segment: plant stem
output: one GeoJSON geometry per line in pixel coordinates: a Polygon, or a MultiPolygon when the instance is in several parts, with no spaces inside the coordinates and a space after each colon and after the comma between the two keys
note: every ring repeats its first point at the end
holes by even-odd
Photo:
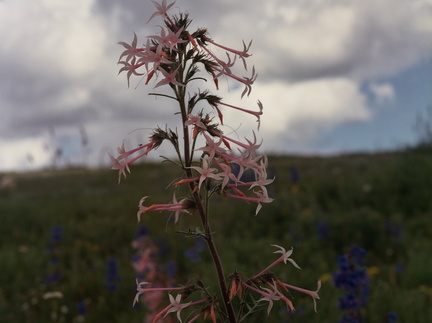
{"type": "MultiPolygon", "coordinates": [[[[202,200],[199,194],[195,189],[195,185],[193,182],[189,184],[200,218],[202,224],[205,232],[205,237],[217,274],[220,289],[225,307],[230,323],[237,323],[237,321],[232,304],[229,298],[228,290],[225,279],[225,276],[221,260],[214,242],[209,222],[207,213],[202,203],[202,200]]],[[[191,157],[189,135],[188,127],[183,126],[187,119],[187,111],[184,96],[185,90],[180,88],[177,92],[178,100],[181,112],[183,129],[184,149],[185,171],[188,178],[192,178],[192,172],[190,167],[192,162],[191,157]]]]}
{"type": "Polygon", "coordinates": [[[237,322],[233,307],[229,297],[228,289],[226,284],[224,271],[221,260],[218,253],[216,246],[213,239],[213,235],[211,231],[210,225],[200,197],[196,191],[193,196],[196,203],[197,209],[201,216],[200,217],[205,230],[205,237],[217,274],[220,288],[222,296],[229,319],[229,323],[235,323],[237,322]]]}

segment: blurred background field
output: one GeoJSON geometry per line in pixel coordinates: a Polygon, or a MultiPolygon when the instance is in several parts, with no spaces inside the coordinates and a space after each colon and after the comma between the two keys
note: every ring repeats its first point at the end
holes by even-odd
{"type": "MultiPolygon", "coordinates": [[[[254,216],[256,205],[216,197],[212,210],[213,228],[226,272],[237,270],[251,277],[275,259],[273,244],[294,248],[293,257],[303,270],[281,264],[273,270],[283,281],[315,291],[317,279],[323,280],[316,314],[310,297],[292,291],[293,302],[297,310],[296,314],[287,314],[283,304],[275,304],[268,322],[338,322],[346,312],[339,308],[339,300],[346,292],[334,286],[333,275],[338,269],[338,256],[347,252],[353,244],[367,251],[364,267],[370,279],[366,305],[361,310],[367,322],[391,322],[397,315],[397,322],[430,322],[432,314],[432,156],[430,149],[409,149],[398,152],[373,154],[344,155],[336,157],[303,157],[269,156],[269,173],[277,177],[269,191],[275,202],[265,205],[258,216],[254,216]]],[[[194,216],[182,215],[176,226],[171,222],[169,213],[146,213],[139,225],[136,219],[137,205],[141,197],[148,195],[150,203],[169,203],[174,189],[168,186],[173,179],[180,176],[179,170],[169,164],[145,163],[133,167],[130,176],[117,186],[117,172],[106,169],[100,170],[70,169],[1,175],[0,204],[0,322],[142,322],[146,314],[145,304],[132,308],[136,274],[132,265],[135,251],[131,244],[138,232],[145,232],[160,249],[159,261],[166,269],[173,268],[176,282],[181,285],[198,278],[213,286],[213,268],[206,250],[199,249],[192,260],[190,253],[197,241],[174,231],[195,229],[194,216]]],[[[244,322],[262,322],[264,317],[258,317],[244,322]]]]}

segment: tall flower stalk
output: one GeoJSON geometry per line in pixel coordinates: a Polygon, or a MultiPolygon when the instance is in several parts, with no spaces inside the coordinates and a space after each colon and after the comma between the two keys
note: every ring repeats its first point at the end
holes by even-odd
{"type": "Polygon", "coordinates": [[[256,153],[262,143],[257,143],[256,136],[243,142],[228,136],[222,131],[224,110],[229,109],[255,117],[259,125],[263,104],[258,100],[258,108],[242,108],[227,103],[209,90],[190,92],[209,79],[213,81],[215,89],[219,89],[219,78],[226,77],[244,86],[242,96],[251,94],[251,88],[257,76],[253,67],[251,72],[247,72],[247,61],[251,42],[240,50],[229,48],[211,39],[206,29],[189,30],[191,21],[186,13],[170,16],[167,12],[175,5],[164,0],[160,3],[153,1],[157,10],[148,21],[161,16],[164,25],[158,25],[160,33],[148,37],[142,46],[138,46],[138,39],[135,33],[131,44],[120,42],[124,49],[119,59],[120,73],[126,73],[128,85],[132,76],[137,76],[144,80],[146,85],[152,83],[155,89],[168,86],[172,94],[152,92],[151,94],[177,101],[181,125],[181,135],[174,130],[157,128],[150,134],[149,142],[127,150],[124,143],[118,149],[118,157],[111,156],[114,166],[119,172],[119,181],[131,171],[129,165],[147,155],[165,142],[169,142],[175,150],[176,160],[171,160],[182,168],[183,177],[175,182],[176,189],[171,202],[164,204],[147,204],[147,197],[143,197],[139,202],[137,216],[139,221],[148,213],[156,211],[167,211],[175,215],[175,223],[184,214],[198,215],[202,228],[184,234],[202,237],[205,241],[214,264],[220,291],[218,296],[212,295],[201,281],[183,287],[163,288],[153,288],[146,282],[137,282],[136,302],[141,294],[164,291],[169,293],[169,304],[155,316],[154,323],[174,312],[181,323],[181,310],[193,307],[200,307],[189,322],[197,320],[201,316],[222,322],[238,322],[248,314],[244,305],[248,292],[263,296],[259,301],[270,301],[269,312],[275,300],[284,300],[290,310],[294,310],[292,303],[283,293],[290,289],[303,292],[313,297],[314,302],[319,297],[317,293],[282,283],[269,269],[286,260],[299,267],[290,257],[292,250],[286,252],[284,248],[277,246],[282,254],[275,262],[251,278],[243,277],[238,273],[226,274],[214,240],[215,236],[211,228],[210,199],[216,195],[256,203],[256,215],[261,210],[262,204],[272,202],[266,187],[275,179],[267,178],[267,157],[256,153]],[[232,70],[237,60],[242,62],[248,76],[237,76],[232,70]],[[246,172],[253,172],[255,180],[244,182],[241,176],[246,172]],[[184,301],[197,291],[202,291],[196,301],[184,301]],[[232,302],[233,297],[239,297],[241,306],[235,310],[232,302]],[[215,50],[224,51],[220,57],[215,50]],[[179,192],[187,192],[179,198],[179,192]],[[242,289],[249,290],[243,294],[242,289]],[[178,293],[175,297],[170,293],[178,293]]]}

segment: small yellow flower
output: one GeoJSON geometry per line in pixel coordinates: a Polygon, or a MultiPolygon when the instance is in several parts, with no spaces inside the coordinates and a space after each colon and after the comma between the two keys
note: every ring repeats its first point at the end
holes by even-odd
{"type": "Polygon", "coordinates": [[[332,278],[331,274],[327,273],[325,273],[321,275],[320,279],[322,283],[326,283],[327,281],[331,281],[332,279],[332,278]]]}
{"type": "Polygon", "coordinates": [[[371,266],[366,269],[366,272],[369,277],[372,277],[378,274],[380,271],[379,267],[375,266],[371,266]]]}

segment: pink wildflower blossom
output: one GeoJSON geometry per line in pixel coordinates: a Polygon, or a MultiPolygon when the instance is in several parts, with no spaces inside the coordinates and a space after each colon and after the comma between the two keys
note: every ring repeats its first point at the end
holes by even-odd
{"type": "Polygon", "coordinates": [[[143,214],[150,211],[170,211],[175,212],[175,218],[177,222],[179,212],[182,211],[184,212],[191,206],[188,200],[184,199],[182,201],[178,202],[176,200],[174,195],[173,203],[167,204],[154,204],[147,207],[141,204],[149,197],[147,196],[146,196],[140,199],[139,204],[138,203],[139,210],[137,213],[138,222],[140,222],[141,216],[143,214]]]}
{"type": "Polygon", "coordinates": [[[123,142],[122,146],[117,148],[117,151],[120,155],[116,158],[109,154],[110,158],[114,164],[112,169],[119,170],[119,176],[118,183],[120,183],[122,174],[125,179],[126,175],[125,169],[130,173],[129,165],[142,157],[147,155],[151,151],[159,147],[162,142],[161,138],[158,138],[156,134],[153,134],[154,138],[146,145],[141,145],[136,148],[126,151],[125,147],[123,142]],[[132,159],[128,159],[128,157],[141,150],[145,150],[139,154],[132,159]]]}
{"type": "Polygon", "coordinates": [[[209,136],[204,132],[203,133],[204,138],[205,136],[206,142],[206,146],[199,148],[195,149],[198,151],[202,151],[206,152],[209,156],[209,160],[212,160],[215,156],[216,155],[221,155],[226,153],[226,150],[220,146],[222,142],[222,140],[216,141],[218,142],[215,141],[209,136]]]}
{"type": "Polygon", "coordinates": [[[187,288],[188,287],[173,287],[165,288],[161,287],[155,288],[146,288],[143,286],[150,284],[150,283],[143,281],[145,282],[139,282],[136,278],[137,292],[134,299],[133,306],[138,302],[139,302],[139,297],[144,293],[162,291],[181,291],[187,288]]]}
{"type": "Polygon", "coordinates": [[[257,117],[258,127],[259,130],[260,126],[260,116],[263,114],[262,109],[263,111],[263,106],[261,102],[258,99],[258,103],[259,111],[254,111],[231,105],[226,103],[220,102],[218,102],[218,104],[231,108],[237,110],[253,115],[257,117]]]}
{"type": "Polygon", "coordinates": [[[291,285],[284,283],[282,283],[283,285],[289,289],[292,289],[303,293],[308,295],[312,297],[314,304],[314,309],[317,313],[316,306],[317,308],[316,299],[320,299],[318,292],[320,290],[321,286],[321,282],[319,279],[317,285],[317,290],[313,291],[308,290],[291,285]]]}
{"type": "Polygon", "coordinates": [[[155,88],[163,85],[170,84],[171,84],[183,87],[185,85],[176,80],[176,78],[178,68],[170,72],[167,71],[163,68],[159,68],[159,72],[160,70],[164,77],[164,78],[155,85],[155,88]]]}
{"type": "Polygon", "coordinates": [[[222,45],[215,42],[211,39],[208,37],[204,35],[204,37],[203,37],[205,41],[210,43],[218,47],[233,53],[238,56],[242,59],[244,64],[244,68],[247,69],[246,60],[244,59],[250,56],[251,56],[248,52],[251,46],[252,42],[252,39],[249,43],[247,47],[244,41],[243,42],[244,47],[242,51],[236,50],[222,45]]]}
{"type": "Polygon", "coordinates": [[[257,74],[255,74],[255,68],[253,68],[251,77],[245,77],[241,78],[231,73],[226,72],[225,70],[221,68],[215,67],[215,71],[219,72],[219,75],[224,75],[229,77],[245,85],[245,88],[241,95],[241,99],[246,93],[248,97],[251,94],[252,86],[257,77],[257,74]]]}
{"type": "Polygon", "coordinates": [[[222,169],[222,172],[218,174],[222,177],[221,189],[224,190],[224,189],[229,182],[230,181],[237,182],[237,178],[235,176],[232,172],[231,166],[220,162],[216,159],[214,159],[215,163],[222,169]]]}
{"type": "Polygon", "coordinates": [[[240,199],[245,201],[254,202],[258,204],[256,210],[255,215],[257,215],[261,209],[262,207],[261,203],[270,203],[274,200],[272,199],[267,196],[261,191],[256,191],[258,192],[253,192],[259,197],[250,197],[238,194],[234,194],[226,193],[225,196],[233,198],[240,199]]]}
{"type": "Polygon", "coordinates": [[[273,246],[280,249],[280,250],[273,252],[276,253],[280,253],[282,254],[279,258],[264,269],[256,275],[251,278],[250,280],[252,280],[256,279],[267,272],[272,268],[282,262],[286,263],[288,261],[292,263],[296,268],[301,269],[294,260],[290,258],[290,257],[293,252],[293,247],[291,250],[287,251],[283,247],[276,245],[271,245],[273,246]]]}
{"type": "Polygon", "coordinates": [[[246,153],[245,152],[245,156],[251,157],[255,156],[255,151],[261,147],[262,142],[259,144],[257,144],[255,132],[253,132],[254,140],[253,142],[245,138],[248,143],[248,144],[243,143],[239,141],[233,139],[222,134],[220,134],[220,138],[226,141],[229,141],[244,149],[246,153]]]}
{"type": "Polygon", "coordinates": [[[188,114],[188,120],[185,121],[185,126],[192,125],[194,125],[204,130],[206,130],[206,126],[204,124],[201,119],[201,116],[197,115],[188,114]]]}
{"type": "Polygon", "coordinates": [[[132,42],[131,45],[128,44],[124,42],[118,42],[118,44],[119,44],[126,48],[126,50],[120,55],[119,62],[125,55],[126,57],[126,62],[127,62],[136,56],[136,55],[144,50],[143,48],[137,48],[137,36],[135,32],[134,33],[134,37],[132,42]]]}
{"type": "Polygon", "coordinates": [[[292,263],[296,268],[301,269],[294,260],[290,258],[290,257],[293,252],[293,248],[291,248],[291,250],[286,251],[285,248],[282,247],[278,245],[271,245],[277,248],[279,248],[279,250],[274,252],[274,253],[278,253],[282,254],[281,258],[280,258],[286,265],[287,261],[288,261],[292,263]]]}
{"type": "Polygon", "coordinates": [[[142,73],[137,72],[137,69],[144,65],[145,64],[141,63],[136,64],[136,59],[137,58],[133,57],[130,63],[126,61],[121,61],[117,63],[125,65],[119,70],[119,74],[122,72],[127,71],[127,73],[128,87],[130,84],[130,77],[131,75],[135,75],[140,76],[144,74],[142,73]]]}
{"type": "Polygon", "coordinates": [[[183,27],[179,29],[176,33],[174,33],[170,30],[166,33],[164,28],[162,26],[158,26],[162,29],[161,30],[160,36],[156,35],[149,36],[147,37],[152,38],[159,43],[158,45],[158,49],[163,49],[161,48],[165,47],[169,48],[170,52],[172,52],[176,46],[177,44],[187,42],[186,40],[183,40],[179,38],[181,34],[183,31],[183,27]]]}
{"type": "Polygon", "coordinates": [[[162,17],[170,20],[170,19],[167,12],[175,3],[175,1],[174,1],[168,5],[167,6],[167,1],[165,0],[162,1],[162,5],[157,2],[153,0],[152,1],[155,6],[156,6],[157,10],[157,11],[153,13],[147,22],[147,23],[155,17],[158,16],[162,16],[162,17]]]}
{"type": "Polygon", "coordinates": [[[175,299],[170,293],[169,295],[170,303],[171,306],[165,314],[164,317],[165,317],[170,313],[175,312],[177,313],[177,317],[180,322],[182,322],[180,315],[182,309],[183,309],[189,306],[192,302],[185,303],[181,303],[182,295],[180,294],[177,295],[175,299]]]}
{"type": "MultiPolygon", "coordinates": [[[[148,39],[147,41],[146,48],[145,52],[141,53],[140,52],[138,63],[143,63],[148,71],[149,71],[149,65],[153,63],[153,72],[159,69],[159,66],[162,64],[169,65],[174,63],[166,58],[167,55],[163,52],[161,47],[154,47],[150,44],[148,39]]],[[[146,85],[148,82],[147,80],[146,85]]]]}
{"type": "Polygon", "coordinates": [[[202,167],[194,166],[189,167],[195,170],[201,175],[199,180],[199,184],[198,187],[200,188],[203,182],[208,178],[212,178],[216,180],[220,180],[222,175],[218,174],[213,174],[218,171],[217,168],[209,168],[209,164],[207,160],[208,159],[202,159],[202,167]]]}
{"type": "Polygon", "coordinates": [[[267,314],[269,314],[273,306],[273,301],[277,301],[281,299],[281,297],[276,293],[277,288],[275,286],[275,290],[271,290],[267,288],[262,288],[262,290],[259,289],[249,285],[243,282],[242,285],[258,293],[263,296],[262,298],[257,301],[268,301],[269,305],[267,309],[267,314]]]}
{"type": "Polygon", "coordinates": [[[235,63],[235,59],[231,63],[231,57],[230,57],[227,52],[228,62],[225,62],[220,59],[206,46],[201,42],[199,42],[199,43],[204,50],[206,51],[209,56],[213,58],[222,69],[227,73],[231,73],[231,69],[230,69],[235,63]]]}
{"type": "Polygon", "coordinates": [[[264,194],[268,196],[268,192],[266,186],[267,185],[271,184],[274,180],[274,178],[272,179],[268,179],[267,176],[267,172],[265,168],[264,168],[259,171],[259,175],[256,181],[249,183],[251,184],[249,189],[251,189],[258,186],[264,193],[264,194]]]}

